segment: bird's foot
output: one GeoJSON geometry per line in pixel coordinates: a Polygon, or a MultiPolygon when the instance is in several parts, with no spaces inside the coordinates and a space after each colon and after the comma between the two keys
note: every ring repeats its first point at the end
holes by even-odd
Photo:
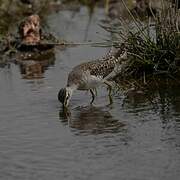
{"type": "Polygon", "coordinates": [[[90,89],[90,92],[92,96],[92,99],[90,103],[91,105],[93,103],[95,98],[95,94],[93,90],[94,89],[90,89]]]}
{"type": "Polygon", "coordinates": [[[112,95],[112,89],[113,83],[112,83],[108,81],[103,82],[107,85],[108,94],[109,100],[109,104],[110,106],[113,102],[112,95]]]}

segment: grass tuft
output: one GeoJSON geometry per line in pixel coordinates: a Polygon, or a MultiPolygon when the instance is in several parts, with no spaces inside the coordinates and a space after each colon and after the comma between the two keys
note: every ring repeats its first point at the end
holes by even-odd
{"type": "Polygon", "coordinates": [[[119,48],[120,48],[123,42],[127,50],[128,58],[128,65],[124,70],[124,74],[127,78],[131,77],[136,78],[144,78],[144,76],[155,75],[157,74],[180,75],[180,30],[180,10],[175,6],[171,3],[167,4],[163,3],[163,7],[153,17],[149,17],[146,21],[143,22],[133,16],[123,0],[121,0],[132,18],[130,22],[126,20],[119,18],[118,21],[112,23],[108,26],[103,26],[106,30],[110,32],[112,36],[108,43],[113,46],[119,48]]]}

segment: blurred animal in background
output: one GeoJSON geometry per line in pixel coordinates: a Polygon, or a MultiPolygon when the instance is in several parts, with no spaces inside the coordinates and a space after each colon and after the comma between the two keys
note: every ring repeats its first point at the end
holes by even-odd
{"type": "Polygon", "coordinates": [[[33,4],[34,0],[20,0],[21,2],[21,3],[30,5],[33,4]]]}
{"type": "Polygon", "coordinates": [[[40,42],[41,38],[41,32],[40,23],[40,19],[38,15],[34,14],[34,15],[29,16],[20,24],[19,28],[19,32],[22,43],[29,44],[38,44],[40,42]]]}
{"type": "Polygon", "coordinates": [[[146,16],[151,16],[155,15],[157,10],[156,11],[156,6],[158,6],[154,3],[149,3],[152,1],[148,0],[133,0],[131,4],[124,0],[109,0],[108,5],[108,13],[109,17],[113,18],[126,17],[128,16],[127,10],[125,6],[126,5],[133,14],[133,15],[137,15],[141,17],[146,16]]]}

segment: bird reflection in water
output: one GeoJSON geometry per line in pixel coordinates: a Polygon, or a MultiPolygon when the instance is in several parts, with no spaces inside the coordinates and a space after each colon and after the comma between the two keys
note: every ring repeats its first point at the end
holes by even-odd
{"type": "Polygon", "coordinates": [[[72,114],[69,109],[61,109],[59,113],[60,120],[66,124],[67,124],[72,128],[78,130],[78,133],[92,134],[111,133],[117,133],[125,130],[125,124],[116,119],[106,110],[102,107],[95,107],[91,105],[92,106],[82,107],[78,107],[74,109],[73,108],[72,114]]]}

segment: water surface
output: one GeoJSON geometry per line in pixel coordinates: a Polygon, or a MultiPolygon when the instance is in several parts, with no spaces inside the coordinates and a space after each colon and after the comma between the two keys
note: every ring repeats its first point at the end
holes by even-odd
{"type": "MultiPolygon", "coordinates": [[[[54,62],[46,65],[41,77],[37,78],[26,78],[22,72],[22,68],[18,65],[12,64],[0,69],[0,153],[0,179],[16,180],[33,179],[51,180],[64,179],[90,179],[115,180],[119,179],[126,180],[177,180],[180,176],[180,107],[180,95],[178,87],[168,87],[153,91],[153,101],[156,101],[155,105],[145,96],[141,94],[137,94],[126,98],[123,93],[113,94],[114,103],[108,107],[107,92],[105,86],[99,89],[97,98],[94,105],[90,105],[90,94],[83,92],[76,92],[72,99],[70,107],[68,112],[64,112],[61,106],[57,100],[57,93],[60,87],[65,87],[68,73],[76,64],[100,57],[107,51],[107,49],[87,46],[79,46],[62,50],[57,48],[54,52],[53,58],[54,62]]],[[[109,36],[98,24],[104,17],[104,9],[97,9],[90,19],[87,8],[80,8],[80,11],[75,12],[67,11],[58,12],[47,16],[46,22],[52,32],[58,36],[68,40],[76,42],[90,41],[101,41],[103,36],[109,36]]]]}

